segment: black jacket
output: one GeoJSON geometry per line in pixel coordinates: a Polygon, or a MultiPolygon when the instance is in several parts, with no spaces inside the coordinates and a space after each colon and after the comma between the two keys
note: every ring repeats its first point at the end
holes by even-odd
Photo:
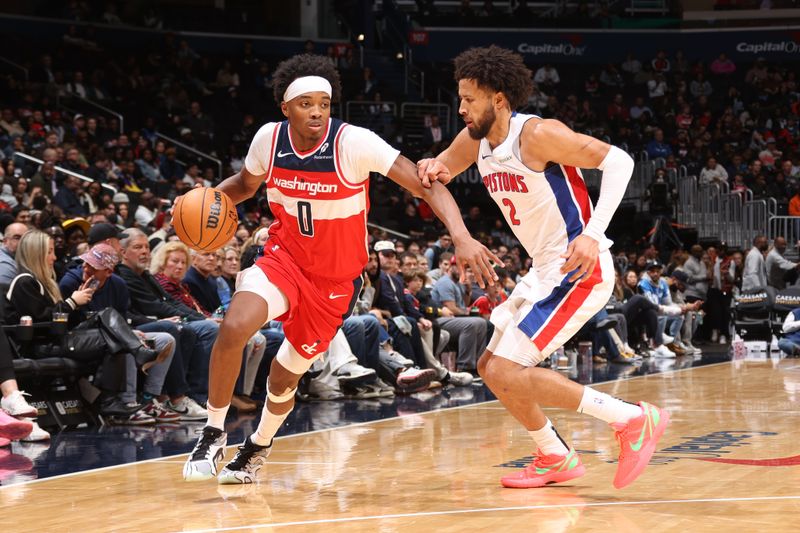
{"type": "Polygon", "coordinates": [[[73,313],[77,307],[69,297],[66,301],[55,303],[45,291],[43,285],[30,274],[20,272],[10,285],[11,292],[8,299],[9,304],[6,308],[6,324],[18,324],[21,316],[30,316],[34,322],[51,322],[53,311],[69,313],[73,313]]]}
{"type": "Polygon", "coordinates": [[[140,276],[124,264],[116,266],[116,273],[121,276],[127,285],[130,297],[130,308],[133,312],[162,319],[174,316],[186,317],[189,321],[206,320],[205,316],[177,301],[167,294],[153,276],[147,270],[140,276]]]}

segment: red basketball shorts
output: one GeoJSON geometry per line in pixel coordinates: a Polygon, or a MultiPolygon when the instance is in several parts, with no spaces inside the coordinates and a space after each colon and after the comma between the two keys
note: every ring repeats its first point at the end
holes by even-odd
{"type": "Polygon", "coordinates": [[[264,272],[267,277],[287,298],[289,305],[288,311],[275,319],[283,322],[286,339],[299,354],[307,359],[312,359],[326,351],[329,344],[346,318],[351,314],[360,292],[363,281],[361,277],[348,281],[335,281],[311,275],[302,270],[291,255],[279,246],[265,247],[263,256],[257,259],[255,264],[264,272]]]}

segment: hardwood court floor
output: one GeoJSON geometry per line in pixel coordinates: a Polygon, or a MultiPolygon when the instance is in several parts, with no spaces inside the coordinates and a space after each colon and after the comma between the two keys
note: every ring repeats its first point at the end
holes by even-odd
{"type": "Polygon", "coordinates": [[[653,532],[670,531],[797,531],[800,512],[800,360],[738,361],[598,385],[599,389],[624,398],[650,400],[671,410],[673,419],[649,468],[632,486],[618,491],[612,486],[617,448],[609,427],[589,417],[561,411],[549,412],[564,437],[581,452],[588,473],[568,485],[526,490],[502,489],[497,478],[524,464],[532,445],[526,432],[495,402],[298,435],[278,440],[260,485],[219,487],[214,482],[187,484],[181,480],[181,456],[0,488],[5,531],[189,531],[206,530],[251,531],[281,528],[296,531],[537,531],[548,532],[577,531],[653,532]]]}

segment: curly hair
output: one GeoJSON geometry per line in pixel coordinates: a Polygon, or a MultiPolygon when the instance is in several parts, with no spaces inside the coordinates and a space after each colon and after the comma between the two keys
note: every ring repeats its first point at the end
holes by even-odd
{"type": "Polygon", "coordinates": [[[318,55],[303,54],[295,56],[280,63],[274,73],[273,78],[274,97],[278,106],[282,103],[284,94],[291,82],[300,77],[307,76],[319,76],[328,80],[332,88],[332,100],[337,100],[341,91],[341,80],[338,72],[326,57],[318,55]]]}
{"type": "Polygon", "coordinates": [[[525,65],[521,56],[507,49],[493,45],[488,47],[471,48],[458,55],[454,60],[455,71],[454,76],[456,81],[464,79],[473,79],[479,87],[496,92],[502,92],[508,100],[512,110],[522,107],[527,101],[532,91],[532,73],[525,65]]]}

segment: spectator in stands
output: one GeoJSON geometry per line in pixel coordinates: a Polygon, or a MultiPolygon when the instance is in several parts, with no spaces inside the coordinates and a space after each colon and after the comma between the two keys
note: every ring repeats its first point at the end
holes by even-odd
{"type": "Polygon", "coordinates": [[[741,288],[743,292],[751,292],[763,290],[768,286],[768,280],[765,259],[766,253],[769,247],[767,237],[763,235],[757,235],[753,241],[753,246],[745,258],[742,279],[742,286],[741,288]]]}
{"type": "Polygon", "coordinates": [[[700,173],[698,183],[702,185],[714,184],[718,184],[723,182],[727,183],[728,179],[728,173],[722,165],[718,163],[715,157],[709,157],[705,166],[700,173]]]}
{"type": "Polygon", "coordinates": [[[53,198],[53,203],[61,208],[65,215],[82,217],[88,215],[88,211],[84,205],[80,202],[80,194],[82,191],[80,180],[72,175],[67,175],[58,191],[53,198]]]}
{"type": "Polygon", "coordinates": [[[663,75],[659,73],[647,82],[648,96],[656,103],[660,103],[668,91],[667,83],[663,75]]]}
{"type": "Polygon", "coordinates": [[[443,129],[440,124],[440,120],[438,115],[434,114],[431,118],[430,126],[425,126],[423,133],[423,143],[433,154],[437,154],[441,151],[442,143],[448,140],[443,129]]]}
{"type": "MultiPolygon", "coordinates": [[[[177,301],[167,294],[158,282],[148,270],[150,263],[150,249],[146,234],[137,229],[133,228],[127,230],[121,235],[122,261],[117,267],[117,272],[126,282],[131,297],[131,309],[139,314],[154,317],[159,320],[182,321],[182,328],[190,331],[197,336],[190,359],[183,359],[187,367],[187,379],[190,386],[190,397],[202,405],[206,400],[208,381],[208,367],[211,349],[218,333],[218,323],[207,319],[202,313],[177,301]]],[[[172,406],[168,406],[174,410],[179,410],[172,406]]]]}
{"type": "Polygon", "coordinates": [[[680,280],[686,287],[685,293],[686,303],[692,303],[698,301],[703,302],[707,299],[710,282],[713,280],[713,266],[711,269],[704,259],[704,250],[699,244],[695,244],[690,249],[690,254],[685,263],[683,264],[682,269],[686,274],[686,280],[680,280]]]}
{"type": "MultiPolygon", "coordinates": [[[[216,322],[220,322],[224,312],[213,273],[216,267],[216,252],[195,252],[191,254],[186,246],[180,242],[170,242],[159,248],[154,255],[150,265],[155,274],[155,278],[167,294],[177,301],[196,310],[216,322]],[[191,255],[192,266],[188,267],[191,255]]],[[[242,412],[254,412],[257,408],[256,402],[249,398],[258,368],[263,357],[266,346],[266,341],[263,335],[257,332],[248,342],[243,355],[243,379],[239,384],[232,405],[242,412]],[[242,385],[246,382],[250,385],[246,391],[242,385]]]]}
{"type": "Polygon", "coordinates": [[[432,323],[419,312],[408,305],[404,295],[405,285],[402,277],[399,273],[398,262],[394,243],[390,241],[379,241],[375,244],[374,249],[378,256],[380,271],[380,280],[379,291],[375,296],[374,307],[382,312],[389,325],[389,334],[393,337],[395,348],[421,368],[426,367],[424,349],[420,331],[432,329],[432,323]]]}
{"type": "Polygon", "coordinates": [[[772,248],[767,255],[765,262],[768,285],[776,289],[781,290],[785,288],[787,284],[793,284],[797,281],[799,264],[788,260],[784,256],[787,246],[786,238],[778,236],[774,239],[772,248]]]}
{"type": "Polygon", "coordinates": [[[657,327],[654,335],[650,340],[650,355],[657,357],[674,358],[676,354],[665,345],[666,340],[673,341],[664,338],[664,334],[668,316],[680,315],[680,310],[675,310],[670,294],[669,287],[665,280],[661,277],[663,270],[663,265],[657,261],[649,261],[638,285],[639,290],[653,305],[658,306],[659,314],[657,327]]]}
{"type": "Polygon", "coordinates": [[[454,315],[452,317],[437,319],[439,325],[450,333],[452,339],[457,339],[458,345],[457,366],[459,371],[467,371],[475,375],[478,355],[483,352],[487,343],[487,320],[477,316],[470,316],[471,295],[472,281],[468,281],[465,285],[459,284],[459,270],[456,264],[456,257],[452,256],[449,269],[435,284],[431,296],[436,306],[445,307],[454,315]]]}
{"type": "Polygon", "coordinates": [[[778,340],[778,345],[779,349],[791,357],[796,357],[800,356],[800,308],[796,308],[788,313],[783,323],[782,328],[783,337],[778,340]]]}
{"type": "Polygon", "coordinates": [[[448,232],[443,232],[435,243],[427,249],[424,254],[428,262],[428,269],[431,270],[439,266],[439,260],[442,253],[447,252],[453,253],[454,249],[452,239],[448,232]]]}
{"type": "Polygon", "coordinates": [[[152,226],[158,212],[158,207],[160,204],[160,200],[151,191],[145,191],[140,197],[140,204],[137,208],[134,215],[135,221],[138,227],[144,229],[152,226]]]}
{"type": "Polygon", "coordinates": [[[449,268],[451,260],[455,255],[451,252],[443,252],[439,257],[439,262],[436,268],[428,272],[428,278],[434,283],[444,276],[449,272],[449,268]]]}
{"type": "Polygon", "coordinates": [[[558,72],[552,64],[548,63],[536,70],[533,80],[534,82],[546,90],[551,89],[558,85],[560,82],[560,77],[558,72]]]}
{"type": "Polygon", "coordinates": [[[710,97],[713,92],[713,88],[709,80],[706,79],[702,71],[696,74],[694,79],[690,85],[690,92],[694,98],[698,98],[702,96],[710,97]]]}
{"type": "Polygon", "coordinates": [[[15,259],[15,252],[23,235],[28,231],[28,227],[23,224],[14,222],[8,225],[3,232],[3,244],[0,248],[0,285],[5,286],[10,284],[17,274],[17,265],[15,259]]]}
{"type": "Polygon", "coordinates": [[[659,128],[654,130],[653,137],[651,141],[647,144],[646,151],[650,159],[665,158],[672,154],[672,149],[670,145],[664,141],[664,133],[662,129],[659,128]]]}
{"type": "Polygon", "coordinates": [[[720,53],[717,59],[712,62],[710,66],[710,71],[717,76],[729,76],[736,71],[736,65],[729,59],[725,53],[720,53]]]}
{"type": "Polygon", "coordinates": [[[107,367],[103,372],[105,384],[100,384],[101,388],[114,392],[100,408],[105,414],[129,417],[142,407],[134,403],[128,405],[118,396],[120,391],[117,385],[110,382],[115,368],[122,372],[127,380],[136,379],[135,366],[130,372],[124,359],[132,357],[142,361],[152,361],[159,353],[147,348],[129,327],[122,316],[114,310],[105,314],[104,322],[90,325],[79,324],[78,310],[91,301],[95,290],[86,282],[64,300],[57,285],[53,265],[55,258],[53,240],[41,231],[34,230],[24,234],[15,253],[19,274],[12,282],[8,292],[9,307],[7,318],[9,322],[18,322],[21,316],[31,316],[34,322],[52,321],[55,312],[69,314],[69,323],[72,329],[64,343],[50,335],[34,341],[34,352],[45,355],[68,345],[73,348],[68,352],[70,358],[92,364],[105,360],[107,367]]]}
{"type": "Polygon", "coordinates": [[[794,193],[789,202],[788,209],[788,215],[795,217],[800,217],[800,187],[795,187],[794,193]]]}
{"type": "MultiPolygon", "coordinates": [[[[645,104],[643,97],[637,95],[634,105],[630,107],[629,114],[630,118],[635,121],[638,121],[642,116],[646,116],[648,119],[652,119],[653,115],[653,112],[651,108],[645,104]]],[[[661,133],[661,140],[663,143],[663,130],[661,133]]]]}
{"type": "Polygon", "coordinates": [[[655,73],[665,73],[671,71],[671,64],[664,50],[659,50],[655,58],[651,62],[651,67],[655,73]]]}
{"type": "Polygon", "coordinates": [[[10,440],[12,429],[15,434],[20,427],[24,428],[23,435],[16,438],[23,441],[42,441],[50,438],[50,434],[39,426],[36,420],[38,409],[28,404],[25,398],[29,394],[19,390],[14,370],[11,347],[5,332],[2,328],[5,322],[4,298],[0,298],[0,392],[2,396],[0,403],[0,447],[7,445],[2,439],[10,440]]]}
{"type": "Polygon", "coordinates": [[[500,286],[497,284],[492,285],[487,285],[484,294],[478,298],[472,303],[472,307],[477,309],[480,316],[485,319],[489,319],[493,310],[499,305],[507,300],[507,296],[500,286]]]}

